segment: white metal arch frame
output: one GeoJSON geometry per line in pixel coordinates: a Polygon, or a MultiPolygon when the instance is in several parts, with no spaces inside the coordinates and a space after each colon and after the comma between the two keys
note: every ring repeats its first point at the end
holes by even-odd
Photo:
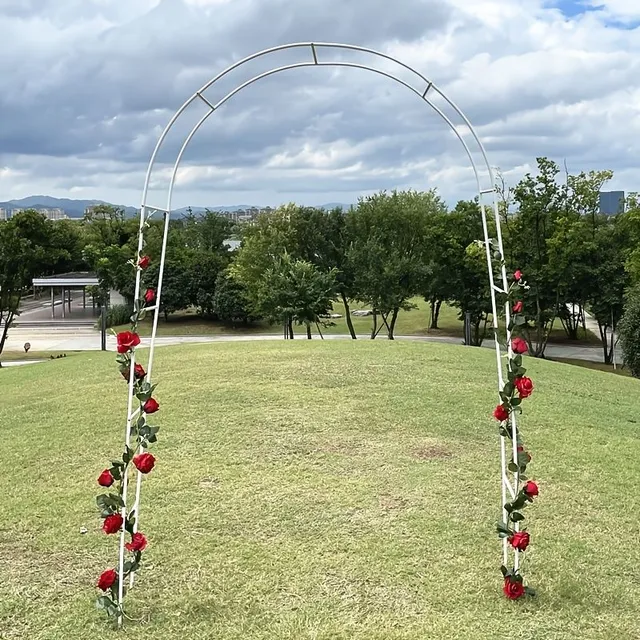
{"type": "MultiPolygon", "coordinates": [[[[506,294],[509,288],[504,258],[503,245],[493,171],[484,148],[476,132],[466,116],[432,81],[408,65],[389,55],[372,49],[349,44],[301,42],[278,46],[260,51],[229,66],[193,94],[178,110],[166,126],[159,139],[150,160],[145,180],[141,207],[138,254],[142,253],[144,246],[144,233],[150,217],[159,212],[164,215],[164,230],[146,380],[151,381],[155,344],[158,322],[173,190],[179,166],[189,144],[199,129],[216,110],[239,92],[262,79],[292,69],[319,66],[326,66],[361,69],[373,72],[394,81],[410,90],[436,113],[446,123],[462,145],[470,161],[476,181],[481,211],[492,305],[498,388],[499,393],[504,387],[502,352],[498,335],[499,317],[496,294],[506,294]],[[175,159],[168,186],[165,208],[152,207],[148,203],[151,176],[160,150],[170,130],[189,106],[198,101],[204,103],[208,109],[187,135],[175,159]],[[249,62],[285,50],[299,50],[305,54],[305,59],[263,72],[240,84],[215,103],[208,100],[205,94],[213,85],[236,69],[249,62]],[[375,59],[393,63],[412,74],[415,86],[392,73],[369,65],[339,60],[322,60],[318,54],[327,50],[353,51],[370,55],[375,59]],[[482,159],[481,167],[476,163],[471,149],[453,121],[430,99],[429,94],[439,96],[461,119],[482,159]],[[494,242],[489,236],[484,196],[491,196],[497,236],[494,242]],[[494,258],[498,263],[498,282],[494,276],[494,258]]],[[[502,506],[507,502],[507,493],[513,499],[518,491],[519,481],[518,474],[510,472],[507,465],[506,438],[501,436],[501,492],[502,506]]],[[[131,424],[136,414],[132,411],[134,394],[132,375],[130,381],[125,439],[128,443],[131,424]]],[[[138,529],[140,514],[140,494],[142,473],[137,473],[135,500],[131,510],[135,510],[135,529],[138,529]]],[[[513,458],[517,459],[517,431],[515,411],[511,416],[513,458]]],[[[504,310],[507,333],[507,348],[511,356],[510,325],[510,306],[506,300],[504,310]]],[[[141,271],[137,270],[135,289],[135,300],[139,300],[141,288],[141,271]]],[[[503,538],[503,563],[507,566],[510,550],[507,540],[503,538]]],[[[519,565],[519,554],[516,549],[512,566],[517,570],[519,565]]],[[[120,575],[122,575],[123,551],[122,539],[120,550],[120,575]]],[[[123,489],[123,499],[128,506],[126,484],[123,489]]],[[[506,522],[508,515],[503,506],[502,516],[506,522]]],[[[120,602],[122,602],[122,581],[120,581],[120,602]]],[[[131,366],[133,371],[135,355],[133,352],[131,366]]]]}

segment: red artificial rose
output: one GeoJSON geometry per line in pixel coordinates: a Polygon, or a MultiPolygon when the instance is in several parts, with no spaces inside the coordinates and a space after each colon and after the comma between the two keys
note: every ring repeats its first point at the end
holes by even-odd
{"type": "Polygon", "coordinates": [[[527,344],[525,340],[519,337],[512,338],[511,346],[514,353],[519,354],[523,354],[527,353],[528,349],[527,344]]]}
{"type": "Polygon", "coordinates": [[[143,405],[143,409],[145,413],[150,414],[157,412],[159,409],[159,403],[153,398],[149,398],[143,405]]]}
{"type": "Polygon", "coordinates": [[[518,301],[514,304],[513,309],[513,313],[516,314],[521,313],[523,309],[523,303],[522,301],[518,301]]]}
{"type": "Polygon", "coordinates": [[[103,531],[107,534],[114,534],[118,532],[121,528],[123,523],[123,519],[122,515],[118,514],[114,514],[107,516],[104,520],[103,527],[103,531]]]}
{"type": "Polygon", "coordinates": [[[148,268],[149,265],[151,261],[149,257],[145,255],[145,256],[140,257],[138,264],[139,268],[143,270],[148,268]]]}
{"type": "Polygon", "coordinates": [[[505,577],[503,591],[507,598],[512,600],[516,600],[523,596],[525,592],[522,582],[513,579],[509,577],[505,577]]]}
{"type": "MultiPolygon", "coordinates": [[[[139,380],[143,379],[147,375],[142,365],[136,364],[134,368],[134,377],[139,380]]],[[[129,368],[122,370],[122,374],[125,379],[128,380],[130,375],[130,369],[129,368]]]]}
{"type": "Polygon", "coordinates": [[[534,387],[533,383],[531,379],[525,376],[516,377],[514,381],[514,385],[517,390],[519,394],[519,397],[523,399],[529,397],[533,393],[534,387]]]}
{"type": "Polygon", "coordinates": [[[538,487],[536,483],[532,481],[528,481],[523,488],[525,495],[529,497],[533,497],[538,496],[539,492],[538,487]]]}
{"type": "Polygon", "coordinates": [[[133,464],[141,473],[146,474],[150,472],[154,467],[155,463],[155,459],[153,455],[149,453],[143,453],[136,455],[133,459],[133,464]]]}
{"type": "Polygon", "coordinates": [[[109,469],[105,469],[100,475],[98,479],[98,484],[104,487],[110,487],[114,483],[114,479],[109,469]]]}
{"type": "Polygon", "coordinates": [[[522,273],[519,269],[515,271],[513,276],[516,281],[520,281],[522,278],[522,273]]]}
{"type": "Polygon", "coordinates": [[[136,333],[127,331],[117,334],[117,349],[118,353],[125,353],[131,350],[135,347],[140,344],[140,337],[136,333]]]}
{"type": "Polygon", "coordinates": [[[125,546],[128,551],[142,551],[146,548],[147,544],[147,538],[141,533],[137,532],[132,535],[132,539],[130,543],[126,543],[125,546]]]}
{"type": "Polygon", "coordinates": [[[494,418],[500,422],[503,422],[509,419],[509,410],[502,405],[498,405],[493,413],[494,418]]]}
{"type": "Polygon", "coordinates": [[[101,574],[98,581],[97,586],[100,590],[106,591],[112,587],[115,582],[117,578],[117,572],[113,569],[108,569],[101,574]]]}
{"type": "Polygon", "coordinates": [[[156,294],[155,293],[154,289],[150,288],[148,288],[145,293],[144,295],[144,299],[147,304],[152,304],[155,299],[156,294]]]}
{"type": "Polygon", "coordinates": [[[528,532],[524,531],[520,532],[514,532],[514,534],[508,538],[509,543],[511,544],[514,549],[524,552],[527,548],[530,542],[530,536],[528,532]]]}

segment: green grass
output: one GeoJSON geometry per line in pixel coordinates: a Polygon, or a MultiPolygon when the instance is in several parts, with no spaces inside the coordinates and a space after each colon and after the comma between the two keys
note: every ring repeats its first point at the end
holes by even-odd
{"type": "MultiPolygon", "coordinates": [[[[640,600],[638,518],[640,382],[562,364],[527,360],[537,387],[520,424],[533,457],[530,470],[542,492],[527,514],[532,537],[525,572],[538,597],[513,603],[501,596],[500,549],[493,527],[499,513],[497,429],[489,415],[495,403],[494,358],[490,351],[430,343],[285,341],[164,347],[157,350],[160,440],[154,449],[159,464],[144,484],[142,528],[150,540],[143,568],[127,602],[135,621],[119,637],[150,640],[214,638],[221,640],[390,640],[523,638],[545,640],[635,639],[640,637],[640,600]]],[[[0,421],[3,431],[0,452],[0,637],[36,640],[84,640],[110,636],[108,624],[93,607],[96,577],[116,560],[116,541],[103,535],[94,502],[97,475],[120,450],[126,392],[111,353],[92,352],[67,359],[0,371],[0,421]]]]}
{"type": "Polygon", "coordinates": [[[596,362],[588,361],[576,358],[553,358],[552,360],[554,361],[590,369],[607,372],[627,377],[631,377],[631,373],[629,369],[625,367],[623,369],[619,363],[615,370],[612,364],[607,364],[600,362],[596,362]]]}

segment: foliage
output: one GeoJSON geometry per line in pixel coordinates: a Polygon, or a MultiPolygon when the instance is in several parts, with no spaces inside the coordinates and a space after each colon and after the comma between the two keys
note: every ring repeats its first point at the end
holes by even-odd
{"type": "Polygon", "coordinates": [[[232,324],[241,323],[246,325],[250,320],[257,319],[251,315],[250,304],[246,289],[243,284],[233,277],[229,271],[219,272],[215,286],[215,293],[213,299],[213,310],[216,316],[224,322],[229,322],[232,324]]]}
{"type": "Polygon", "coordinates": [[[352,241],[348,254],[354,274],[354,286],[356,298],[371,306],[374,312],[374,326],[371,337],[375,338],[378,330],[375,324],[375,317],[379,314],[387,331],[388,338],[392,340],[399,310],[412,308],[410,300],[419,290],[425,275],[425,239],[430,218],[444,210],[444,205],[434,191],[424,192],[407,191],[403,192],[394,191],[390,194],[383,192],[361,199],[356,209],[348,214],[352,241]]]}
{"type": "Polygon", "coordinates": [[[46,219],[42,214],[32,210],[28,210],[19,213],[7,221],[0,223],[0,355],[3,350],[11,324],[19,313],[21,300],[26,289],[31,286],[32,279],[37,276],[53,274],[73,262],[74,258],[67,243],[70,235],[56,232],[54,222],[46,219]]]}
{"type": "Polygon", "coordinates": [[[294,259],[286,252],[282,257],[275,260],[274,265],[266,270],[262,278],[255,307],[269,320],[282,323],[288,326],[290,337],[293,337],[292,322],[304,325],[307,331],[307,337],[311,340],[311,324],[319,325],[320,316],[327,314],[336,295],[335,269],[324,273],[308,261],[294,259]]]}
{"type": "Polygon", "coordinates": [[[126,304],[111,305],[108,309],[106,317],[106,327],[109,328],[128,323],[134,308],[126,304]]]}
{"type": "Polygon", "coordinates": [[[625,363],[629,368],[634,377],[640,378],[640,285],[635,285],[627,294],[624,307],[624,314],[618,328],[623,355],[625,363]]]}

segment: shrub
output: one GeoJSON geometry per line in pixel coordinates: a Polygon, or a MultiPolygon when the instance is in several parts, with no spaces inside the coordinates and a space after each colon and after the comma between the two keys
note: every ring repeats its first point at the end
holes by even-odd
{"type": "Polygon", "coordinates": [[[106,327],[108,328],[130,323],[130,318],[133,312],[133,308],[131,306],[124,304],[118,304],[110,307],[107,312],[106,323],[106,327]]]}
{"type": "Polygon", "coordinates": [[[618,326],[618,329],[625,365],[629,367],[631,374],[635,377],[640,378],[640,286],[637,286],[628,291],[625,301],[623,317],[618,326]]]}

